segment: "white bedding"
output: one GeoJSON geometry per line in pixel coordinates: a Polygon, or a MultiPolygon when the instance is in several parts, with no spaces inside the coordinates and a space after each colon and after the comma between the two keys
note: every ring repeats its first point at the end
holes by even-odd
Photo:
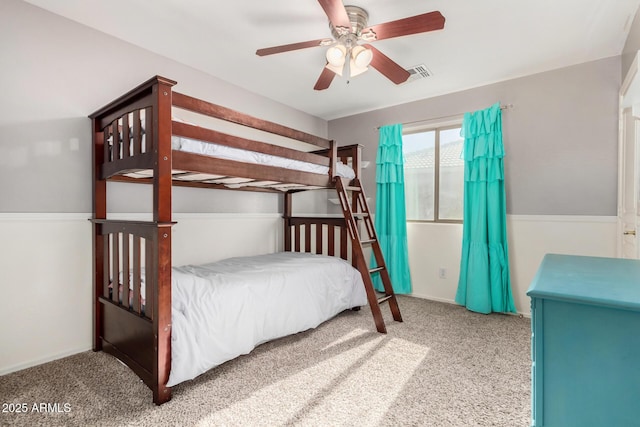
{"type": "MultiPolygon", "coordinates": [[[[320,174],[328,174],[329,167],[282,157],[220,145],[182,137],[172,136],[172,149],[177,150],[184,151],[213,157],[239,161],[247,163],[260,164],[320,174]]],[[[341,177],[349,179],[355,178],[355,173],[353,169],[347,165],[338,161],[336,164],[336,174],[341,177]]]]}
{"type": "Polygon", "coordinates": [[[174,267],[172,271],[172,363],[168,387],[192,379],[214,367],[243,354],[247,354],[259,344],[315,327],[344,310],[367,304],[366,294],[360,273],[341,258],[303,253],[285,252],[251,257],[233,258],[218,262],[197,266],[174,267]]]}
{"type": "MultiPolygon", "coordinates": [[[[219,158],[253,164],[259,164],[325,175],[329,173],[329,167],[316,164],[268,154],[241,149],[218,144],[172,135],[172,149],[219,158]]],[[[257,184],[253,180],[241,177],[239,181],[216,175],[201,174],[180,176],[179,171],[173,171],[177,173],[176,178],[187,180],[206,180],[221,183],[231,188],[238,188],[243,186],[257,184]]],[[[355,178],[355,171],[348,165],[337,160],[335,174],[343,178],[350,179],[355,178]]],[[[151,170],[126,173],[127,176],[137,178],[148,178],[154,174],[151,170]]],[[[270,182],[257,182],[258,186],[266,185],[270,186],[278,183],[270,182]]],[[[133,155],[133,145],[129,144],[130,155],[133,155]]],[[[290,188],[286,186],[281,187],[274,186],[285,191],[290,188]]],[[[142,146],[145,147],[145,135],[142,135],[142,146]]],[[[112,136],[107,141],[112,145],[112,136]]]]}

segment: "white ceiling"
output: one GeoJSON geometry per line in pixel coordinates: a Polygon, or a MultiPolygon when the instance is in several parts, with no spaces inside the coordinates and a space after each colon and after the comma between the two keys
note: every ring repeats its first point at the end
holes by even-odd
{"type": "Polygon", "coordinates": [[[369,26],[436,10],[446,17],[445,29],[438,31],[375,42],[377,48],[405,68],[424,63],[434,76],[397,86],[373,69],[349,81],[337,76],[328,90],[317,92],[313,87],[325,63],[324,49],[318,47],[261,57],[255,55],[255,49],[330,37],[327,18],[316,0],[58,0],[26,0],[33,4],[197,69],[292,107],[327,120],[462,90],[517,77],[620,54],[640,0],[426,0],[356,0],[352,3],[369,11],[369,26]]]}

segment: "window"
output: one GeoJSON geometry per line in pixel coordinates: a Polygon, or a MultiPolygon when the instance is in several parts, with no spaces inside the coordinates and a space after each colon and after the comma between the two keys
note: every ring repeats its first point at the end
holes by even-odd
{"type": "Polygon", "coordinates": [[[463,220],[464,162],[461,158],[463,140],[460,135],[461,127],[457,126],[440,127],[408,131],[403,135],[403,143],[407,220],[412,221],[458,222],[463,220]]]}

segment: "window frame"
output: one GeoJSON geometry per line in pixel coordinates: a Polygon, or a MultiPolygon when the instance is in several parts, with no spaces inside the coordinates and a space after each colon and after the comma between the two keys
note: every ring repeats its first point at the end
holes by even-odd
{"type": "MultiPolygon", "coordinates": [[[[434,152],[434,219],[407,219],[406,222],[411,223],[432,223],[455,224],[463,224],[463,219],[439,219],[440,197],[440,132],[458,128],[462,129],[463,119],[461,116],[459,119],[449,121],[445,123],[435,123],[422,125],[408,128],[403,128],[402,136],[435,131],[434,152]]],[[[463,218],[464,216],[464,187],[463,189],[463,218]]]]}

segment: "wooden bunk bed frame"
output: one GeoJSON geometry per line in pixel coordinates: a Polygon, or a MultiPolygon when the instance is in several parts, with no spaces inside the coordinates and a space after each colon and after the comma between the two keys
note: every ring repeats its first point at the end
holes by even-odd
{"type": "MultiPolygon", "coordinates": [[[[402,321],[399,309],[377,240],[360,180],[360,146],[337,147],[335,142],[172,91],[175,81],[155,76],[92,114],[93,154],[93,186],[94,350],[108,352],[127,364],[152,390],[154,403],[161,404],[171,399],[171,388],[166,386],[171,368],[171,282],[172,194],[172,186],[228,188],[220,183],[177,179],[174,170],[184,172],[298,184],[284,194],[284,251],[323,253],[351,260],[362,275],[377,330],[383,333],[387,330],[378,304],[388,301],[394,320],[402,321]],[[172,135],[249,150],[326,166],[330,171],[326,175],[216,158],[172,149],[172,135]],[[107,180],[151,184],[153,188],[152,221],[107,220],[107,180]],[[306,152],[239,137],[171,119],[173,107],[318,146],[318,151],[306,152]],[[296,217],[292,215],[292,194],[305,188],[336,188],[344,217],[296,217]],[[357,177],[349,182],[335,175],[337,160],[352,164],[357,177]],[[371,245],[378,265],[370,270],[363,254],[363,245],[371,245]],[[373,290],[371,274],[380,274],[385,288],[382,297],[373,290]],[[129,175],[137,171],[153,171],[152,176],[136,178],[129,175]],[[361,227],[368,234],[363,240],[360,236],[361,227]]],[[[284,192],[268,187],[241,187],[239,190],[284,192]]]]}

